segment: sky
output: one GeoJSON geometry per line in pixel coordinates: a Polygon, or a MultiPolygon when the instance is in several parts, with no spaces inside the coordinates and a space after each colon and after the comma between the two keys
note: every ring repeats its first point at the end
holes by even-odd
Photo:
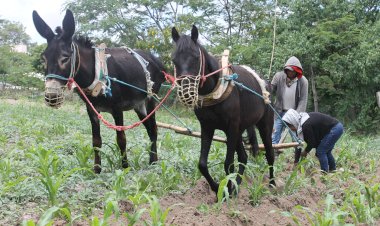
{"type": "Polygon", "coordinates": [[[66,13],[62,11],[63,5],[67,0],[0,0],[1,5],[0,10],[0,18],[15,22],[19,22],[26,28],[26,32],[31,38],[31,42],[36,42],[39,44],[45,43],[47,41],[39,35],[34,26],[32,18],[32,13],[35,9],[45,22],[54,30],[57,26],[61,26],[63,18],[66,13]]]}

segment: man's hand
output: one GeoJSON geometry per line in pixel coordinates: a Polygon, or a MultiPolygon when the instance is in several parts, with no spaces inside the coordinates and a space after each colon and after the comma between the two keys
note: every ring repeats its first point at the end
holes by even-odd
{"type": "Polygon", "coordinates": [[[306,151],[302,151],[301,153],[301,157],[305,158],[306,157],[308,153],[306,151]]]}

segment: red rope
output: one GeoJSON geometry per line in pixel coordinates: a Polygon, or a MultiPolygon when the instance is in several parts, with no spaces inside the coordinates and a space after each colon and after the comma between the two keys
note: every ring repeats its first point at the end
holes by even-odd
{"type": "Polygon", "coordinates": [[[168,97],[171,92],[175,87],[175,78],[167,73],[163,72],[167,81],[168,79],[172,84],[171,88],[170,88],[165,96],[158,105],[154,108],[152,112],[151,112],[143,119],[131,125],[127,126],[119,126],[111,123],[104,119],[102,115],[97,111],[86,95],[83,91],[74,80],[73,78],[69,78],[67,85],[70,90],[73,84],[76,86],[81,94],[92,109],[100,120],[109,128],[119,131],[122,131],[134,128],[138,126],[142,123],[144,122],[156,112],[163,103],[168,97]]]}

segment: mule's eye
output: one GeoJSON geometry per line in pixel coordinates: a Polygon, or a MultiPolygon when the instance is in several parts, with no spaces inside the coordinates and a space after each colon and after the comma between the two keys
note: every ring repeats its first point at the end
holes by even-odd
{"type": "Polygon", "coordinates": [[[69,62],[70,58],[71,57],[62,57],[61,60],[61,64],[63,65],[69,62]]]}

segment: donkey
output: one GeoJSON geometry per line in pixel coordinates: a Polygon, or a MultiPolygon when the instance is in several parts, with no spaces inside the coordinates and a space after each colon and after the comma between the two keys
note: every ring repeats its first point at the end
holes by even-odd
{"type": "MultiPolygon", "coordinates": [[[[47,47],[41,55],[44,64],[46,77],[45,88],[45,101],[49,106],[58,108],[63,102],[63,94],[62,90],[66,87],[66,83],[69,78],[73,78],[80,88],[91,91],[95,81],[95,50],[92,43],[88,37],[80,36],[74,36],[75,28],[75,23],[73,13],[69,10],[67,10],[62,23],[62,28],[57,26],[55,34],[50,27],[43,20],[36,11],[33,11],[33,22],[39,34],[47,40],[47,47]]],[[[123,126],[123,111],[134,110],[140,119],[145,118],[155,107],[154,99],[140,90],[147,90],[148,84],[153,84],[151,88],[153,93],[157,93],[165,79],[163,72],[164,68],[163,64],[155,57],[149,53],[137,50],[133,54],[125,48],[106,48],[105,53],[111,55],[107,60],[108,74],[114,78],[125,83],[132,85],[128,86],[108,80],[107,84],[108,88],[112,91],[112,95],[102,95],[94,96],[86,93],[87,97],[98,112],[107,112],[112,115],[116,125],[123,126]],[[134,54],[136,53],[146,61],[148,65],[144,67],[134,54]]],[[[102,140],[100,134],[100,128],[99,119],[88,103],[86,103],[87,112],[92,126],[92,141],[95,153],[94,164],[94,169],[95,173],[101,173],[101,157],[99,151],[102,145],[102,140]]],[[[154,113],[152,116],[143,123],[147,131],[151,142],[149,163],[157,162],[157,127],[154,113]]],[[[118,148],[120,148],[122,159],[122,168],[128,167],[126,148],[126,139],[124,131],[116,131],[118,148]]],[[[84,100],[83,95],[80,99],[84,100]]]]}
{"type": "MultiPolygon", "coordinates": [[[[202,174],[206,179],[214,193],[218,191],[219,184],[215,181],[209,173],[207,161],[213,136],[216,129],[222,130],[226,134],[227,140],[227,151],[224,166],[225,173],[229,174],[234,172],[234,154],[236,150],[239,164],[237,183],[241,183],[241,175],[243,175],[247,161],[247,156],[242,141],[242,134],[244,130],[248,128],[253,129],[255,124],[258,129],[265,147],[265,153],[267,161],[269,165],[270,184],[275,186],[273,171],[274,157],[274,152],[272,146],[271,135],[273,127],[273,112],[263,99],[244,89],[240,88],[236,85],[232,86],[230,93],[224,100],[219,100],[214,103],[203,105],[200,99],[213,93],[217,88],[219,81],[224,78],[218,70],[219,66],[217,60],[207,52],[205,48],[198,43],[198,30],[196,26],[192,26],[191,36],[179,34],[175,27],[172,28],[172,38],[175,43],[175,50],[172,56],[172,60],[176,69],[177,77],[179,99],[186,105],[194,107],[194,111],[201,127],[201,152],[198,166],[202,174]]],[[[232,66],[232,70],[238,75],[236,81],[262,94],[260,83],[257,78],[262,81],[253,70],[245,66],[232,66]]],[[[232,190],[231,182],[227,189],[232,190]]]]}

